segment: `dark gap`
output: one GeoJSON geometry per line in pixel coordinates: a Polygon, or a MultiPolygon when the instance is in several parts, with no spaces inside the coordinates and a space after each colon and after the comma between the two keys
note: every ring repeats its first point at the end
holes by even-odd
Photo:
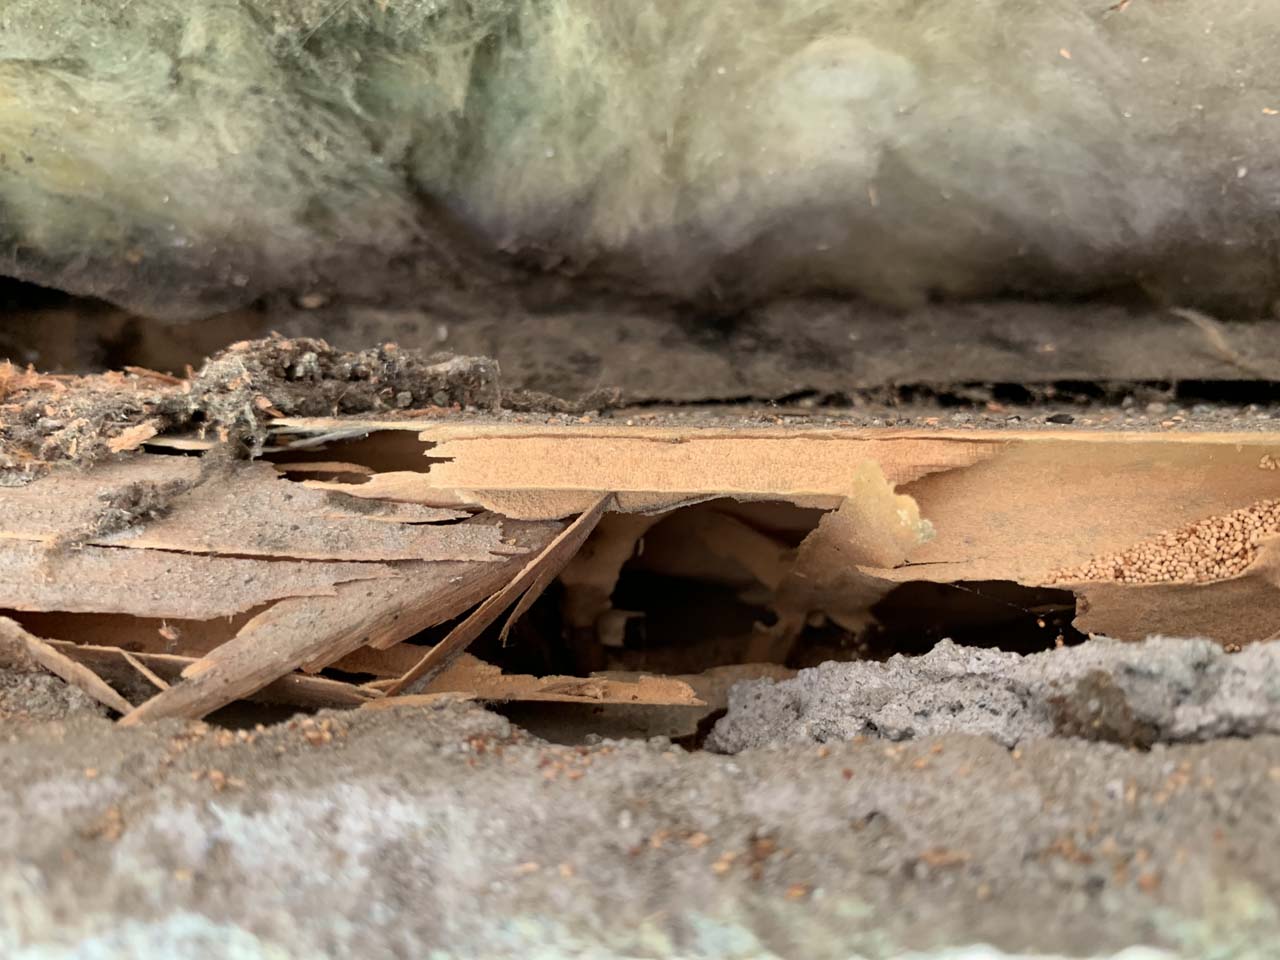
{"type": "Polygon", "coordinates": [[[252,730],[259,726],[271,726],[286,722],[297,715],[312,715],[319,711],[308,707],[265,703],[242,700],[228,705],[206,716],[205,721],[212,725],[231,730],[252,730]]]}
{"type": "Polygon", "coordinates": [[[776,617],[766,606],[743,600],[738,589],[727,584],[643,572],[625,570],[613,595],[614,608],[638,614],[626,622],[623,646],[609,650],[610,668],[677,674],[697,673],[709,668],[743,662],[743,650],[756,624],[771,625],[776,617]]]}
{"type": "MultiPolygon", "coordinates": [[[[280,449],[264,454],[262,459],[277,464],[343,462],[366,467],[380,473],[400,471],[427,472],[433,463],[445,462],[439,458],[432,459],[427,453],[438,444],[419,439],[417,430],[385,430],[373,435],[330,441],[321,446],[304,447],[299,449],[280,449]]],[[[281,440],[304,440],[304,437],[282,437],[281,440]]],[[[299,478],[311,479],[311,474],[298,474],[299,478]]]]}
{"type": "MultiPolygon", "coordinates": [[[[86,300],[59,290],[7,277],[0,277],[0,309],[5,312],[71,305],[86,300]]],[[[98,303],[90,299],[88,303],[98,303]]]]}
{"type": "Polygon", "coordinates": [[[375,681],[380,678],[374,674],[349,672],[332,667],[326,667],[318,674],[324,678],[358,686],[375,681]]]}
{"type": "Polygon", "coordinates": [[[639,401],[628,405],[630,409],[668,409],[676,407],[802,406],[807,409],[848,410],[871,406],[912,408],[933,407],[952,411],[970,409],[987,413],[989,403],[1011,406],[1042,406],[1048,404],[1083,407],[1094,406],[1134,407],[1153,402],[1188,405],[1199,403],[1233,406],[1280,406],[1280,381],[1256,380],[1064,380],[1036,382],[961,382],[946,384],[896,384],[847,392],[827,393],[809,389],[772,397],[748,394],[727,398],[713,398],[675,403],[664,401],[639,401]]]}
{"type": "MultiPolygon", "coordinates": [[[[333,483],[340,483],[352,486],[360,486],[369,483],[371,475],[348,470],[335,469],[331,470],[287,470],[281,471],[281,478],[294,482],[317,481],[333,483]]],[[[326,461],[311,461],[322,463],[326,461]]]]}
{"type": "MultiPolygon", "coordinates": [[[[699,673],[711,668],[748,662],[748,652],[770,648],[752,645],[775,620],[771,595],[733,557],[707,554],[692,531],[700,515],[736,508],[753,528],[764,530],[787,547],[795,547],[813,528],[822,512],[778,504],[732,504],[717,502],[678,510],[649,530],[641,549],[625,564],[611,597],[612,609],[626,615],[619,628],[609,634],[606,646],[594,628],[575,632],[562,617],[563,587],[555,583],[514,628],[505,645],[499,640],[500,620],[472,645],[469,652],[512,673],[585,675],[602,670],[638,671],[674,675],[699,673]]],[[[800,668],[830,660],[885,659],[895,654],[921,656],[946,637],[958,644],[1026,654],[1082,643],[1088,638],[1072,625],[1077,605],[1071,591],[1031,587],[1001,580],[953,583],[916,582],[900,585],[871,608],[874,623],[854,633],[816,614],[788,651],[774,651],[787,667],[800,668]]],[[[434,643],[450,628],[448,624],[427,632],[413,642],[434,643]]]]}
{"type": "Polygon", "coordinates": [[[507,673],[539,676],[556,675],[582,676],[592,671],[582,669],[583,663],[574,653],[561,615],[563,589],[558,582],[551,585],[522,618],[514,624],[504,645],[500,636],[506,617],[505,613],[471,645],[468,652],[485,661],[499,666],[507,673]]]}
{"type": "MultiPolygon", "coordinates": [[[[1023,655],[1084,642],[1088,638],[1071,624],[1076,612],[1075,596],[1071,591],[1023,586],[1009,581],[980,581],[952,583],[919,582],[901,584],[871,609],[876,622],[856,638],[852,656],[826,658],[883,660],[895,654],[914,656],[929,652],[941,639],[950,639],[959,645],[998,649],[1023,655]]],[[[810,648],[816,652],[822,649],[823,641],[816,637],[810,648]]]]}
{"type": "Polygon", "coordinates": [[[181,448],[162,442],[160,443],[147,443],[143,445],[146,453],[158,456],[172,456],[198,458],[203,457],[208,451],[202,448],[181,448]]]}

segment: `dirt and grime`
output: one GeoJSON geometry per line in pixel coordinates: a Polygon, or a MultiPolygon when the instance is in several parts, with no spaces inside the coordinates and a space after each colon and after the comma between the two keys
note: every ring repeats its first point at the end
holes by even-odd
{"type": "Polygon", "coordinates": [[[0,361],[0,484],[20,483],[45,463],[63,461],[90,463],[139,449],[158,435],[188,432],[228,442],[224,452],[236,457],[262,449],[274,419],[303,416],[328,417],[375,415],[381,420],[447,418],[450,422],[582,424],[700,427],[895,428],[996,431],[1034,429],[1174,432],[1275,430],[1280,422],[1280,398],[1268,392],[1246,403],[1218,390],[1206,400],[1173,385],[1117,384],[1101,397],[1081,387],[1044,385],[1011,398],[991,383],[954,386],[945,392],[885,387],[842,398],[799,397],[786,402],[701,405],[621,406],[619,391],[601,388],[568,400],[506,387],[496,361],[406,349],[390,343],[359,352],[341,352],[322,340],[274,338],[236,343],[182,378],[139,367],[84,377],[51,376],[0,361]]]}
{"type": "Polygon", "coordinates": [[[63,720],[69,717],[83,715],[103,717],[107,711],[79,689],[64,682],[53,675],[34,671],[28,664],[28,669],[18,670],[0,668],[0,723],[11,729],[22,723],[63,720]]]}
{"type": "Polygon", "coordinates": [[[67,460],[88,463],[136,449],[159,433],[194,429],[237,447],[261,448],[269,421],[284,416],[329,416],[429,408],[497,407],[500,399],[497,365],[484,359],[402,350],[392,344],[354,353],[337,351],[322,340],[272,338],[232,345],[183,378],[141,369],[77,378],[45,376],[0,362],[0,471],[16,472],[38,463],[67,460]]]}
{"type": "Polygon", "coordinates": [[[1280,734],[1280,644],[1253,644],[1234,654],[1209,640],[1154,638],[1136,644],[1095,637],[1081,644],[1022,656],[998,650],[961,647],[945,639],[921,657],[892,656],[888,661],[827,662],[788,679],[747,681],[730,693],[728,714],[720,719],[707,742],[708,748],[729,754],[770,745],[838,742],[864,736],[899,741],[960,732],[979,734],[1011,747],[1026,739],[1066,736],[1146,748],[1157,742],[1180,742],[1280,734]]]}
{"type": "Polygon", "coordinates": [[[1280,869],[1263,851],[1280,842],[1273,812],[1280,799],[1280,739],[1269,736],[1135,750],[1072,739],[1026,739],[1013,751],[987,737],[955,733],[896,744],[874,739],[743,751],[733,757],[687,752],[661,739],[564,747],[541,741],[474,705],[446,702],[430,707],[298,717],[273,727],[236,730],[171,721],[124,731],[80,711],[60,720],[7,726],[1,741],[0,947],[7,957],[386,957],[905,957],[1105,956],[1154,957],[1266,958],[1280,934],[1280,869]]]}
{"type": "MultiPolygon", "coordinates": [[[[614,391],[628,404],[678,404],[853,397],[897,384],[945,391],[952,385],[1126,384],[1265,381],[1280,378],[1280,318],[1222,319],[1178,307],[1156,308],[1095,301],[1069,302],[1002,300],[968,303],[937,302],[906,311],[838,299],[799,299],[739,310],[712,303],[698,309],[675,309],[613,296],[581,302],[572,310],[524,302],[490,301],[480,310],[435,305],[395,310],[336,299],[312,309],[279,298],[192,324],[160,324],[102,304],[20,286],[13,290],[0,339],[0,355],[48,371],[90,371],[137,366],[177,373],[224,349],[229,342],[267,337],[323,338],[339,350],[358,352],[390,340],[405,349],[491,357],[502,366],[505,389],[575,399],[603,390],[614,391]]],[[[5,305],[5,283],[0,279],[0,306],[5,305]]]]}

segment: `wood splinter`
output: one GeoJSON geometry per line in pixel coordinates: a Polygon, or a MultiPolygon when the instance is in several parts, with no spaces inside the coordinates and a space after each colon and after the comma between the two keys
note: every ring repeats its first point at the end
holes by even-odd
{"type": "Polygon", "coordinates": [[[19,659],[24,656],[68,683],[77,687],[101,704],[118,713],[129,714],[134,707],[90,668],[72,659],[48,642],[31,634],[15,621],[6,617],[0,617],[0,646],[9,647],[19,659]]]}
{"type": "Polygon", "coordinates": [[[490,625],[519,597],[519,602],[502,630],[504,638],[514,622],[527,611],[577,552],[598,523],[612,499],[613,494],[605,494],[595,501],[519,571],[507,585],[488,599],[427,653],[411,668],[384,691],[387,697],[420,692],[447,667],[490,625]]]}
{"type": "MultiPolygon", "coordinates": [[[[363,646],[394,643],[454,617],[500,588],[523,555],[482,561],[421,562],[399,565],[397,577],[338,584],[333,596],[284,598],[248,621],[236,636],[185,667],[179,681],[125,714],[119,722],[126,726],[160,718],[198,719],[234,701],[248,697],[306,665],[333,662],[363,646]]],[[[539,549],[561,526],[555,523],[525,525],[532,549],[539,549]]]]}

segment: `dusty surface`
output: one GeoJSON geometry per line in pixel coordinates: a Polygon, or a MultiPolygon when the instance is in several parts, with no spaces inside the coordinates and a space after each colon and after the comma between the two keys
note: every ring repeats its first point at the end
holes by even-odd
{"type": "MultiPolygon", "coordinates": [[[[491,356],[501,364],[507,385],[573,398],[602,388],[617,389],[628,402],[685,403],[780,399],[808,394],[817,398],[846,396],[897,384],[915,385],[1280,379],[1280,318],[1233,322],[1190,311],[1124,307],[1104,302],[1074,304],[1000,300],[963,304],[941,303],[900,311],[851,300],[794,300],[741,311],[664,310],[649,304],[631,305],[615,297],[570,312],[508,307],[481,319],[446,311],[388,311],[338,303],[314,312],[278,306],[258,316],[258,337],[273,329],[290,336],[324,336],[346,350],[392,339],[407,347],[491,356]]],[[[137,347],[150,354],[147,363],[165,365],[173,357],[221,349],[205,327],[156,330],[137,347]]]]}
{"type": "Polygon", "coordinates": [[[74,715],[104,716],[106,711],[78,688],[69,685],[49,674],[0,668],[0,724],[11,729],[24,722],[62,720],[74,715]]]}
{"type": "Polygon", "coordinates": [[[839,404],[801,398],[789,404],[624,407],[620,391],[601,388],[568,401],[509,387],[494,361],[403,348],[391,344],[356,352],[343,352],[321,340],[272,338],[233,345],[180,378],[139,368],[86,377],[49,376],[0,361],[0,482],[15,483],[42,463],[66,460],[89,462],[136,449],[159,433],[196,433],[231,442],[226,451],[235,455],[262,447],[273,420],[284,416],[373,416],[388,423],[398,418],[584,424],[701,426],[890,427],[991,430],[1035,428],[1164,431],[1272,431],[1280,427],[1280,399],[1264,383],[1251,386],[1257,402],[1179,400],[1175,391],[1134,384],[1101,398],[1049,385],[1024,391],[1025,399],[1007,400],[991,385],[956,388],[943,394],[888,388],[864,392],[839,404]]]}
{"type": "Polygon", "coordinates": [[[997,650],[962,647],[945,640],[921,657],[894,656],[886,662],[829,662],[782,681],[761,680],[738,684],[730,694],[728,714],[718,722],[708,741],[709,748],[729,753],[769,745],[834,742],[871,735],[895,741],[958,732],[982,734],[1011,747],[1023,740],[1061,735],[1147,747],[1155,743],[1280,734],[1280,644],[1254,644],[1233,655],[1212,641],[1154,638],[1139,644],[1097,639],[1079,645],[1023,656],[997,650]]]}
{"type": "Polygon", "coordinates": [[[573,400],[614,390],[624,403],[690,403],[785,400],[848,401],[898,385],[956,391],[981,399],[982,384],[1065,385],[1064,401],[1075,385],[1280,379],[1280,319],[1220,320],[1188,310],[1127,307],[1105,302],[1076,304],[996,300],[970,304],[934,304],[903,312],[856,301],[800,299],[742,311],[676,309],[610,296],[568,311],[495,300],[477,314],[448,308],[380,309],[340,299],[310,310],[282,298],[195,324],[160,324],[90,301],[25,295],[35,302],[6,305],[0,281],[0,355],[47,370],[82,372],[136,365],[176,373],[223,350],[230,342],[267,336],[274,331],[294,338],[324,338],[341,350],[358,351],[391,340],[406,349],[491,357],[500,364],[507,391],[533,391],[573,400]]]}
{"type": "Polygon", "coordinates": [[[243,734],[169,723],[123,732],[90,717],[8,728],[1,746],[0,949],[7,957],[437,957],[883,957],[985,943],[1009,952],[1104,956],[1139,943],[1191,957],[1266,958],[1280,932],[1280,868],[1266,852],[1280,842],[1280,739],[1269,737],[1132,751],[1113,745],[1059,739],[1026,741],[1014,753],[988,738],[954,735],[894,745],[871,741],[743,752],[734,757],[686,753],[661,741],[559,747],[531,739],[491,713],[456,705],[326,716],[243,734]]]}
{"type": "Polygon", "coordinates": [[[400,349],[391,343],[359,352],[341,352],[320,340],[271,338],[231,345],[184,379],[140,369],[88,377],[51,377],[0,362],[0,474],[58,460],[89,462],[135,448],[159,432],[193,430],[251,448],[261,444],[269,420],[288,415],[321,416],[457,406],[497,407],[499,399],[498,371],[492,361],[400,349]]]}

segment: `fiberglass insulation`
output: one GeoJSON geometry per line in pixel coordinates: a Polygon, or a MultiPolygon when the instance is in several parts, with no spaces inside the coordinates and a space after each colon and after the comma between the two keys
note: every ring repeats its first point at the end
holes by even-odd
{"type": "Polygon", "coordinates": [[[742,300],[798,293],[853,294],[904,307],[933,297],[1072,296],[1139,291],[1162,302],[1209,307],[1237,317],[1271,311],[1280,295],[1280,0],[335,0],[4,0],[0,5],[0,273],[102,297],[157,316],[196,316],[271,292],[328,287],[361,296],[391,295],[392,274],[418,292],[455,284],[508,284],[539,272],[589,285],[688,299],[742,300]]]}

